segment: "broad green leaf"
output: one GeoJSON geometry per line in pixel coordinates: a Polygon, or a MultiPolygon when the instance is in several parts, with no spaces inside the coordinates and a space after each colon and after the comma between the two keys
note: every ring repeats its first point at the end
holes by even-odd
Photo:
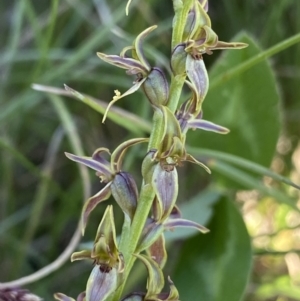
{"type": "Polygon", "coordinates": [[[215,206],[214,214],[208,226],[211,232],[205,235],[201,234],[189,239],[185,242],[180,254],[173,278],[179,291],[181,300],[218,301],[240,301],[245,289],[251,267],[251,258],[252,254],[251,249],[250,239],[243,220],[239,212],[233,202],[223,196],[215,206]]]}
{"type": "MultiPolygon", "coordinates": [[[[276,83],[273,72],[268,62],[263,61],[250,69],[227,81],[218,85],[216,89],[209,90],[208,94],[203,105],[204,118],[218,124],[226,127],[230,129],[230,133],[224,137],[220,135],[213,137],[211,133],[198,132],[189,134],[188,139],[189,144],[196,146],[217,150],[237,155],[265,166],[269,166],[273,156],[280,130],[279,97],[276,83]]],[[[237,41],[248,43],[249,47],[245,49],[233,51],[228,50],[224,52],[210,71],[209,76],[211,81],[219,75],[241,64],[261,52],[259,47],[254,40],[249,37],[245,32],[233,38],[237,41]]]]}

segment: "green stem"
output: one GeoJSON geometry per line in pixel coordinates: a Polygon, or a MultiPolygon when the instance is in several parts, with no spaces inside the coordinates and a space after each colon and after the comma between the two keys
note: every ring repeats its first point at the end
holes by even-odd
{"type": "MultiPolygon", "coordinates": [[[[173,0],[173,4],[175,15],[173,21],[172,44],[172,49],[174,49],[176,45],[182,43],[182,38],[188,14],[191,8],[195,1],[195,0],[184,0],[184,4],[182,0],[173,0]]],[[[177,108],[182,89],[186,76],[187,75],[178,75],[176,76],[172,76],[171,80],[170,91],[170,95],[168,105],[169,109],[174,113],[177,108]]]]}
{"type": "MultiPolygon", "coordinates": [[[[121,284],[116,293],[108,300],[119,301],[120,299],[129,274],[136,258],[133,255],[139,240],[145,224],[152,206],[153,198],[154,200],[155,193],[151,185],[147,184],[148,185],[143,184],[141,190],[137,208],[131,225],[130,230],[126,225],[123,232],[120,240],[119,250],[120,249],[124,257],[126,267],[124,272],[121,278],[121,284]]],[[[164,130],[163,123],[164,121],[162,112],[159,110],[155,110],[153,118],[153,125],[149,141],[148,150],[155,148],[157,148],[161,140],[164,130]]],[[[124,226],[126,222],[125,220],[124,226]]]]}
{"type": "MultiPolygon", "coordinates": [[[[135,251],[142,232],[152,206],[152,203],[155,196],[155,192],[150,184],[143,184],[141,191],[137,208],[132,223],[129,235],[128,234],[128,228],[122,235],[119,248],[122,252],[125,261],[126,267],[121,279],[121,285],[113,296],[108,300],[119,301],[121,297],[126,281],[136,258],[133,255],[135,251]]],[[[175,15],[173,24],[172,45],[172,49],[181,42],[188,13],[195,0],[186,0],[183,6],[182,0],[173,0],[175,15]]],[[[148,150],[153,149],[158,149],[165,129],[163,115],[160,109],[156,109],[153,118],[153,125],[149,141],[148,150]]],[[[179,76],[172,77],[170,91],[170,96],[168,106],[174,113],[177,107],[186,75],[181,75],[179,76]]]]}
{"type": "Polygon", "coordinates": [[[125,245],[129,238],[130,232],[131,221],[128,215],[124,214],[124,220],[122,228],[122,232],[119,244],[120,248],[121,247],[125,245]]]}
{"type": "Polygon", "coordinates": [[[153,189],[151,185],[147,184],[148,185],[143,185],[140,196],[138,205],[132,224],[129,239],[126,241],[123,249],[120,248],[124,257],[126,266],[122,280],[123,280],[121,285],[117,291],[114,297],[113,301],[119,301],[128,277],[133,265],[136,258],[133,256],[145,224],[152,206],[153,201],[155,194],[153,189]]]}
{"type": "Polygon", "coordinates": [[[153,125],[151,133],[149,140],[148,149],[148,151],[152,149],[158,149],[159,145],[161,142],[162,137],[164,129],[164,120],[162,111],[159,109],[155,109],[154,115],[153,118],[153,125]]]}
{"type": "Polygon", "coordinates": [[[210,90],[214,89],[215,88],[219,85],[244,72],[251,68],[257,64],[274,55],[294,45],[295,44],[300,42],[300,33],[297,34],[285,40],[262,52],[261,52],[245,62],[230,70],[225,72],[218,76],[213,80],[212,81],[210,85],[210,90]]]}
{"type": "Polygon", "coordinates": [[[186,76],[185,74],[183,75],[172,76],[171,80],[170,91],[169,101],[167,106],[168,106],[170,110],[174,113],[177,108],[180,97],[182,91],[182,87],[183,87],[185,80],[186,76]]]}

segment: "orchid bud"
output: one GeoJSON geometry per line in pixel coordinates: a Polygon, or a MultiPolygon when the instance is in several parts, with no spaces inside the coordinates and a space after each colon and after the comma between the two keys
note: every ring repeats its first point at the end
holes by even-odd
{"type": "Polygon", "coordinates": [[[178,75],[185,74],[186,70],[186,62],[187,54],[185,50],[186,46],[185,42],[181,44],[178,44],[173,50],[171,57],[171,68],[174,75],[178,75]]]}
{"type": "Polygon", "coordinates": [[[123,212],[129,216],[132,221],[136,208],[137,204],[138,193],[137,186],[134,179],[129,173],[125,172],[120,172],[115,175],[115,177],[113,181],[112,180],[111,188],[111,192],[114,198],[118,204],[121,208],[123,212]]]}
{"type": "Polygon", "coordinates": [[[166,105],[168,101],[169,92],[169,88],[168,83],[165,76],[163,72],[160,68],[156,67],[153,67],[142,86],[145,93],[151,104],[155,106],[164,105],[166,105]]]}

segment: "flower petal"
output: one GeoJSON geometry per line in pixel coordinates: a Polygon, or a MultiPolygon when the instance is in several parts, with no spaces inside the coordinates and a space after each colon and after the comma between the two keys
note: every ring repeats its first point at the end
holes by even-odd
{"type": "Polygon", "coordinates": [[[205,25],[204,27],[203,25],[203,29],[205,33],[205,39],[204,46],[208,48],[211,48],[215,46],[218,42],[218,38],[217,34],[213,31],[211,27],[205,25]]]}
{"type": "Polygon", "coordinates": [[[209,84],[209,80],[206,68],[203,59],[195,59],[190,55],[187,56],[186,64],[186,68],[187,74],[192,84],[195,88],[193,89],[196,91],[197,95],[197,103],[201,104],[201,103],[204,99],[208,91],[209,84]]]}
{"type": "Polygon", "coordinates": [[[104,114],[102,121],[102,123],[104,123],[109,110],[112,105],[120,99],[137,91],[144,82],[146,79],[146,77],[136,82],[135,83],[131,88],[124,93],[123,94],[114,96],[113,99],[108,105],[104,114]]]}
{"type": "Polygon", "coordinates": [[[161,267],[159,268],[163,268],[167,260],[167,254],[165,244],[165,239],[163,234],[161,234],[155,242],[147,249],[147,254],[161,267]]]}
{"type": "Polygon", "coordinates": [[[169,218],[175,219],[177,218],[181,218],[181,216],[182,216],[180,211],[177,205],[175,205],[172,210],[170,214],[169,218]]]}
{"type": "Polygon", "coordinates": [[[191,40],[197,40],[199,39],[199,35],[201,34],[203,26],[207,26],[211,27],[211,21],[208,15],[202,5],[197,1],[195,4],[194,8],[195,14],[195,21],[193,29],[191,32],[190,37],[191,40]]]}
{"type": "Polygon", "coordinates": [[[96,149],[93,154],[92,157],[93,160],[95,160],[101,164],[106,165],[108,168],[109,170],[110,163],[103,157],[103,153],[105,153],[111,155],[109,149],[102,147],[97,149],[96,149]]]}
{"type": "Polygon", "coordinates": [[[135,40],[134,43],[136,55],[138,59],[144,67],[148,72],[151,70],[151,66],[150,65],[146,59],[142,48],[143,41],[147,35],[155,29],[157,28],[157,25],[155,25],[148,28],[139,34],[135,40]]]}
{"type": "Polygon", "coordinates": [[[82,233],[83,236],[84,234],[88,218],[92,210],[101,202],[106,200],[110,197],[111,193],[111,182],[109,182],[106,186],[95,195],[88,199],[84,204],[81,215],[82,233]]]}
{"type": "Polygon", "coordinates": [[[143,74],[147,74],[148,70],[137,60],[130,58],[125,57],[121,57],[117,55],[108,55],[98,52],[97,55],[100,59],[108,63],[123,69],[130,70],[131,75],[132,74],[137,74],[141,73],[143,74]]]}
{"type": "Polygon", "coordinates": [[[185,159],[185,161],[187,161],[198,165],[205,169],[207,173],[208,172],[210,175],[211,173],[211,172],[209,168],[203,163],[197,160],[192,156],[189,154],[188,153],[185,159]]]}
{"type": "Polygon", "coordinates": [[[162,215],[160,219],[161,222],[168,218],[174,206],[177,199],[178,193],[178,177],[176,167],[171,171],[167,171],[162,168],[160,164],[157,164],[154,170],[153,175],[152,182],[152,186],[154,190],[161,207],[162,207],[163,211],[162,215]]]}
{"type": "Polygon", "coordinates": [[[179,293],[177,289],[174,284],[170,278],[171,277],[168,277],[168,281],[170,286],[170,292],[168,293],[162,293],[158,295],[158,299],[156,300],[163,301],[179,301],[179,293]]]}
{"type": "Polygon", "coordinates": [[[101,271],[100,267],[96,265],[93,269],[88,280],[86,290],[86,301],[102,301],[104,300],[116,289],[117,285],[117,270],[114,268],[109,271],[101,271]]]}
{"type": "Polygon", "coordinates": [[[114,151],[111,156],[111,162],[112,166],[111,167],[115,172],[119,172],[121,170],[121,166],[123,161],[124,156],[128,148],[132,146],[141,143],[146,142],[150,139],[146,138],[132,138],[134,139],[130,139],[120,144],[114,151]]]}
{"type": "Polygon", "coordinates": [[[239,42],[228,42],[218,41],[218,42],[212,49],[212,50],[229,49],[242,49],[248,47],[248,44],[239,42]]]}
{"type": "Polygon", "coordinates": [[[79,301],[85,301],[86,299],[85,300],[86,294],[85,290],[84,292],[80,293],[77,298],[76,300],[79,301]]]}
{"type": "Polygon", "coordinates": [[[188,128],[197,129],[201,129],[203,130],[215,132],[221,134],[226,134],[230,132],[230,130],[226,128],[216,124],[209,121],[204,120],[200,119],[192,119],[194,120],[189,120],[187,124],[188,124],[188,128]]]}
{"type": "Polygon", "coordinates": [[[83,156],[79,156],[66,152],[65,153],[65,154],[69,159],[78,163],[80,163],[97,171],[97,173],[102,179],[102,180],[106,182],[107,180],[111,178],[111,172],[107,165],[105,164],[103,164],[95,160],[91,157],[83,156]]]}
{"type": "Polygon", "coordinates": [[[148,271],[149,277],[148,276],[147,287],[147,293],[145,299],[146,300],[148,300],[150,296],[154,296],[161,292],[164,286],[164,277],[161,269],[157,263],[152,259],[148,256],[144,255],[133,254],[144,263],[148,271]]]}
{"type": "Polygon", "coordinates": [[[181,227],[192,228],[198,230],[203,233],[205,233],[209,232],[209,229],[195,222],[189,220],[183,219],[168,219],[164,224],[165,229],[167,229],[169,230],[176,227],[181,227]]]}
{"type": "Polygon", "coordinates": [[[79,260],[90,259],[91,259],[91,251],[89,250],[81,250],[83,251],[75,252],[71,255],[71,262],[79,260]]]}
{"type": "Polygon", "coordinates": [[[140,240],[136,249],[135,252],[139,253],[150,247],[159,237],[163,232],[164,228],[162,224],[161,223],[157,223],[149,218],[148,220],[148,224],[144,227],[140,240]]]}
{"type": "Polygon", "coordinates": [[[55,293],[54,296],[55,299],[61,301],[74,301],[76,300],[62,293],[55,293]]]}

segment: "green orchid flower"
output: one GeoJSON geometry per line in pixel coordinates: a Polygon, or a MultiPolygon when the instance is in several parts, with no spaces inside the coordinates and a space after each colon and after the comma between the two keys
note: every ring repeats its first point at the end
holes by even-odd
{"type": "Polygon", "coordinates": [[[104,122],[110,107],[120,99],[137,91],[142,86],[145,93],[151,104],[155,105],[162,104],[162,105],[166,104],[168,100],[169,88],[166,78],[162,70],[157,67],[152,68],[145,57],[142,46],[144,40],[147,35],[158,27],[156,25],[148,28],[138,35],[132,46],[125,47],[121,52],[120,55],[108,55],[98,52],[97,54],[99,58],[108,63],[120,68],[125,69],[128,75],[135,75],[136,79],[133,86],[128,90],[122,94],[117,90],[115,90],[115,95],[112,100],[108,105],[102,121],[104,122]],[[131,51],[132,57],[126,57],[127,51],[131,51]]]}
{"type": "Polygon", "coordinates": [[[122,171],[121,168],[124,157],[127,150],[130,146],[148,141],[146,138],[133,138],[119,145],[111,155],[111,158],[110,162],[105,159],[103,155],[110,155],[108,148],[100,148],[95,151],[91,157],[81,156],[77,156],[69,153],[65,153],[67,157],[71,160],[89,167],[95,170],[97,176],[101,179],[99,180],[107,185],[95,195],[88,199],[83,206],[81,217],[82,225],[82,233],[84,233],[88,218],[93,209],[101,202],[107,200],[112,195],[126,216],[132,219],[134,215],[137,204],[138,194],[137,186],[133,177],[127,172],[122,171]]]}

